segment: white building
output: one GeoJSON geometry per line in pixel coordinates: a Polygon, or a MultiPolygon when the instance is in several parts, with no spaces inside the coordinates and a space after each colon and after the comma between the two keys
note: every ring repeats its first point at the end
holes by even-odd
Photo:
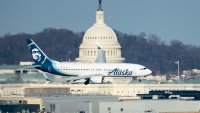
{"type": "Polygon", "coordinates": [[[97,47],[96,45],[98,44],[102,46],[105,52],[106,57],[107,61],[108,62],[112,63],[116,63],[123,62],[125,59],[121,57],[121,47],[119,43],[118,42],[117,37],[115,33],[112,28],[111,28],[104,23],[104,12],[101,6],[101,2],[99,2],[99,7],[96,12],[96,23],[91,27],[87,30],[83,38],[83,40],[79,48],[79,57],[75,59],[77,60],[75,61],[82,62],[94,62],[97,56],[97,47]]]}
{"type": "Polygon", "coordinates": [[[65,91],[66,94],[74,94],[83,95],[87,94],[104,95],[109,95],[125,97],[136,97],[138,93],[139,94],[147,94],[150,92],[148,91],[157,90],[200,90],[200,84],[91,84],[87,85],[81,84],[0,84],[0,95],[1,97],[10,96],[25,96],[27,92],[26,93],[27,90],[25,89],[33,90],[31,91],[38,89],[44,91],[43,89],[48,88],[46,89],[51,88],[55,90],[55,88],[65,88],[69,89],[69,93],[65,91]]]}

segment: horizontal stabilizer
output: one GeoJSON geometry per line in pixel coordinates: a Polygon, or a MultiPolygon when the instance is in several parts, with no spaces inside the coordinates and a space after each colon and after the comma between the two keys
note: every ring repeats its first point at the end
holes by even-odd
{"type": "Polygon", "coordinates": [[[17,70],[30,69],[36,68],[40,68],[42,66],[40,65],[31,65],[33,66],[28,66],[23,68],[15,69],[17,70]]]}

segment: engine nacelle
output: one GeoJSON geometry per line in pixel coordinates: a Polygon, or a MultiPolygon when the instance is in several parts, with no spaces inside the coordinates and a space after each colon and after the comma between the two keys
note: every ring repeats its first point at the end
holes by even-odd
{"type": "Polygon", "coordinates": [[[102,76],[92,76],[90,79],[91,82],[96,83],[102,83],[102,76]]]}

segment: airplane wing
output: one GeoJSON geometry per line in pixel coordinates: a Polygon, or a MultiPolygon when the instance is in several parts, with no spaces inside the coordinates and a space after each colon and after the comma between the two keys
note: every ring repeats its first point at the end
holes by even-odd
{"type": "Polygon", "coordinates": [[[70,81],[74,82],[78,80],[84,79],[88,79],[92,76],[80,76],[76,77],[70,77],[63,79],[55,79],[54,82],[72,82],[70,81]]]}
{"type": "Polygon", "coordinates": [[[87,80],[83,83],[86,85],[89,84],[90,81],[93,77],[96,81],[97,77],[101,77],[102,79],[103,76],[99,74],[91,75],[78,76],[74,77],[70,77],[62,79],[55,79],[53,80],[48,77],[45,73],[42,73],[44,77],[47,82],[45,83],[54,82],[66,82],[64,83],[69,82],[74,82],[78,80],[84,79],[87,80]]]}
{"type": "Polygon", "coordinates": [[[16,71],[24,70],[27,69],[40,68],[42,66],[40,65],[31,65],[33,66],[29,66],[21,68],[16,69],[16,71]]]}
{"type": "Polygon", "coordinates": [[[95,62],[98,63],[106,63],[106,57],[104,51],[101,46],[97,44],[98,52],[97,57],[95,62]]]}
{"type": "Polygon", "coordinates": [[[23,67],[25,68],[21,68],[18,70],[23,69],[27,69],[38,68],[42,66],[40,65],[30,65],[32,66],[23,67]]]}

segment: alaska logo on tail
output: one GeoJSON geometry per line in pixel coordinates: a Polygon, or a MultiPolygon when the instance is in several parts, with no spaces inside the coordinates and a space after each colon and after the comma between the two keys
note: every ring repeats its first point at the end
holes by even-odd
{"type": "Polygon", "coordinates": [[[27,44],[30,51],[32,55],[33,59],[35,65],[40,65],[44,64],[46,60],[50,60],[49,59],[43,52],[35,43],[32,39],[27,39],[26,42],[27,40],[27,44]]]}
{"type": "Polygon", "coordinates": [[[66,74],[62,72],[61,72],[56,68],[55,63],[57,61],[52,60],[45,55],[45,54],[37,45],[32,39],[26,39],[27,44],[31,54],[34,62],[32,67],[39,69],[45,72],[48,72],[54,74],[63,75],[65,76],[66,74]]]}

